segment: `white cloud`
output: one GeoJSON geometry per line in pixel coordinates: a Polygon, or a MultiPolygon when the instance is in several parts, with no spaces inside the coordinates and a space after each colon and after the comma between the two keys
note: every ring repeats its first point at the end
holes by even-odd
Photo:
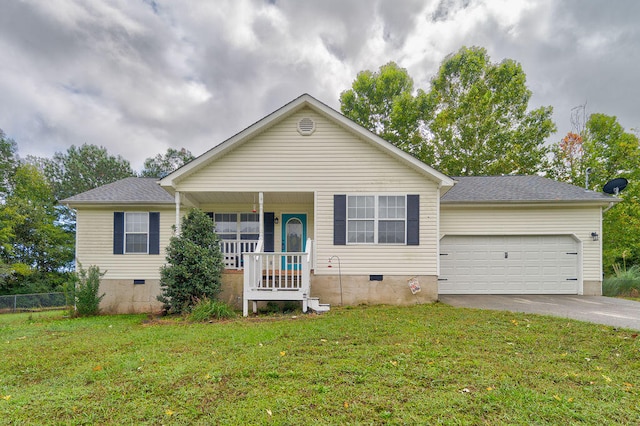
{"type": "Polygon", "coordinates": [[[146,2],[87,0],[26,1],[0,3],[0,56],[7,58],[0,70],[0,127],[18,142],[20,153],[47,156],[85,142],[105,146],[113,154],[121,154],[139,169],[144,159],[170,148],[186,147],[198,155],[302,93],[308,92],[337,109],[340,91],[348,89],[359,70],[375,69],[392,60],[409,69],[418,87],[426,89],[444,57],[465,45],[485,46],[495,62],[509,57],[522,63],[533,93],[532,106],[553,105],[560,133],[568,131],[570,108],[587,101],[591,111],[617,115],[626,128],[640,126],[636,105],[640,92],[636,74],[640,57],[639,2],[623,1],[605,4],[595,1],[570,0],[560,3],[550,0],[445,0],[425,2],[421,0],[369,0],[306,2],[295,0],[160,1],[146,2]]]}

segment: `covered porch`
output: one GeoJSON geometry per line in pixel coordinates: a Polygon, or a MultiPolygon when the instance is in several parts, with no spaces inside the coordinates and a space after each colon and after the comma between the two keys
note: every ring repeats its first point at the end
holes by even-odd
{"type": "Polygon", "coordinates": [[[257,301],[301,301],[304,313],[310,308],[316,310],[328,310],[328,305],[321,306],[317,299],[310,298],[310,283],[315,261],[313,239],[315,219],[315,194],[311,192],[181,192],[175,191],[175,197],[177,229],[180,225],[181,210],[196,207],[206,212],[214,220],[227,273],[242,272],[242,299],[243,315],[248,315],[249,301],[253,302],[253,311],[257,312],[257,301]]]}

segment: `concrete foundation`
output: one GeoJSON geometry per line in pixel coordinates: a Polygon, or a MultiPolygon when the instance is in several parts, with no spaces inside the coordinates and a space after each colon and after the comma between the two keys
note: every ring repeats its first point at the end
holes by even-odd
{"type": "Polygon", "coordinates": [[[103,279],[100,283],[99,295],[104,293],[105,295],[100,304],[101,313],[110,314],[143,313],[153,313],[160,312],[162,308],[162,303],[157,300],[157,296],[161,294],[160,287],[160,283],[158,279],[153,280],[149,279],[143,280],[145,283],[134,284],[134,280],[123,280],[103,279]]]}
{"type": "Polygon", "coordinates": [[[583,282],[583,295],[588,296],[601,296],[602,294],[602,282],[600,281],[590,281],[586,280],[584,281],[583,282]]]}

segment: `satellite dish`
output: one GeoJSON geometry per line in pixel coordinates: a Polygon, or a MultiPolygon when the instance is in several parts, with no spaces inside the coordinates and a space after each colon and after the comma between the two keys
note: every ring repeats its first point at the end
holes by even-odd
{"type": "Polygon", "coordinates": [[[628,180],[624,178],[616,178],[611,180],[604,185],[603,190],[605,193],[612,194],[617,196],[619,192],[625,189],[628,183],[628,180]]]}

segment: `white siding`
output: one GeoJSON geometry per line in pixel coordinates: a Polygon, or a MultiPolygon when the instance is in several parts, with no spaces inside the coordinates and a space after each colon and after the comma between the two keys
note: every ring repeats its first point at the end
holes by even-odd
{"type": "Polygon", "coordinates": [[[582,279],[598,281],[602,279],[601,254],[601,235],[600,219],[601,211],[600,207],[587,207],[583,206],[569,207],[536,206],[526,207],[456,207],[441,205],[441,237],[447,235],[574,235],[581,244],[582,270],[582,279]],[[592,241],[591,232],[597,232],[600,236],[599,241],[592,241]]]}
{"type": "Polygon", "coordinates": [[[106,273],[103,279],[160,279],[159,269],[161,265],[165,264],[165,249],[172,234],[172,227],[175,223],[175,209],[162,209],[150,207],[129,207],[125,208],[112,207],[108,210],[102,209],[77,208],[76,233],[78,260],[85,269],[94,264],[99,266],[101,271],[106,273]],[[160,212],[160,255],[134,254],[113,255],[113,233],[114,211],[135,212],[160,212]]]}
{"type": "MultiPolygon", "coordinates": [[[[377,147],[309,109],[303,109],[244,143],[210,165],[178,182],[176,186],[177,191],[228,192],[313,192],[316,198],[314,229],[310,234],[316,239],[316,274],[336,274],[336,268],[328,269],[328,257],[335,255],[340,256],[344,274],[435,275],[437,266],[437,184],[425,174],[392,157],[377,147]],[[357,245],[333,246],[333,194],[420,194],[420,246],[390,245],[357,245]],[[310,136],[301,136],[295,128],[302,117],[311,117],[316,123],[316,131],[310,136]]],[[[265,211],[278,211],[265,206],[265,211]]]]}

